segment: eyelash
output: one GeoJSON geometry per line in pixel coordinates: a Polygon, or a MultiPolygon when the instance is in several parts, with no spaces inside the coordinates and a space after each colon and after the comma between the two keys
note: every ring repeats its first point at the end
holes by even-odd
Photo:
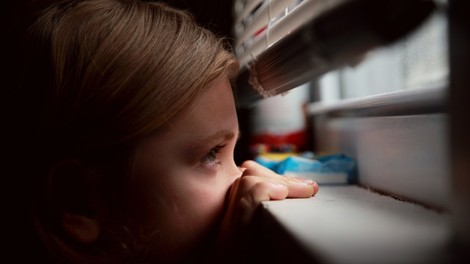
{"type": "Polygon", "coordinates": [[[209,166],[214,166],[220,164],[220,162],[221,161],[217,160],[217,157],[220,152],[225,146],[226,145],[218,145],[210,150],[201,160],[202,165],[209,166]]]}

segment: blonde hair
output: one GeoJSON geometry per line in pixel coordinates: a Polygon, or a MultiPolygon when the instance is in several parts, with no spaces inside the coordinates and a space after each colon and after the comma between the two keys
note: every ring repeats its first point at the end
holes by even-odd
{"type": "MultiPolygon", "coordinates": [[[[74,158],[96,165],[92,171],[83,172],[97,178],[101,177],[97,193],[103,192],[100,188],[116,188],[107,195],[115,198],[115,192],[122,192],[126,180],[112,179],[117,183],[106,185],[115,175],[108,170],[112,166],[128,167],[128,153],[121,159],[112,153],[117,146],[126,146],[124,150],[130,152],[133,146],[143,138],[165,128],[173,118],[190,105],[194,98],[205,91],[213,80],[224,75],[233,80],[237,75],[238,64],[226,40],[219,38],[206,29],[197,25],[191,15],[163,4],[131,0],[69,0],[54,4],[45,10],[31,27],[30,42],[33,47],[33,69],[25,84],[40,90],[46,104],[40,108],[43,142],[51,151],[44,160],[44,171],[50,171],[50,166],[61,159],[74,158]],[[96,168],[100,162],[106,163],[101,170],[96,168]]],[[[47,222],[47,216],[42,216],[40,211],[37,222],[41,233],[48,237],[47,232],[54,232],[47,222]]],[[[38,206],[44,214],[51,210],[52,197],[38,206]]],[[[59,235],[53,238],[50,247],[63,243],[59,235]]],[[[46,175],[43,181],[48,181],[46,175]]]]}
{"type": "Polygon", "coordinates": [[[95,128],[113,128],[105,131],[89,131],[100,141],[122,141],[147,134],[162,127],[192,101],[212,80],[225,73],[232,77],[236,75],[237,66],[234,58],[223,41],[207,30],[197,25],[190,14],[156,3],[149,3],[133,0],[95,0],[91,1],[67,1],[63,4],[51,7],[39,21],[40,30],[49,47],[53,64],[53,86],[55,111],[60,110],[68,119],[72,116],[87,123],[94,119],[94,124],[101,124],[95,128]]]}

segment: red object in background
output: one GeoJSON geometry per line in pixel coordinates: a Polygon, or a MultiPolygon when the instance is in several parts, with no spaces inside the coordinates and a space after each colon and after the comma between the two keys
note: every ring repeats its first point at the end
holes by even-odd
{"type": "Polygon", "coordinates": [[[250,148],[253,154],[257,154],[269,152],[283,153],[302,152],[306,150],[308,140],[306,126],[306,116],[305,105],[308,101],[308,97],[311,87],[307,84],[299,87],[284,94],[273,96],[257,103],[250,116],[251,133],[250,138],[250,148]]]}
{"type": "Polygon", "coordinates": [[[279,135],[269,134],[263,134],[253,135],[251,142],[251,145],[254,146],[261,144],[268,146],[269,151],[276,152],[283,152],[288,148],[295,148],[293,149],[288,149],[291,151],[298,151],[304,149],[306,142],[306,132],[303,130],[299,131],[279,135]]]}

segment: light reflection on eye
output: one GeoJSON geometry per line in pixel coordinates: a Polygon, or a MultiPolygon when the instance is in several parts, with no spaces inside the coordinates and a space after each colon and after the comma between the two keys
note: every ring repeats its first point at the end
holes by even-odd
{"type": "Polygon", "coordinates": [[[217,157],[220,152],[225,146],[226,145],[218,145],[210,150],[201,160],[201,164],[205,166],[213,166],[218,165],[220,164],[220,160],[217,159],[217,157]]]}

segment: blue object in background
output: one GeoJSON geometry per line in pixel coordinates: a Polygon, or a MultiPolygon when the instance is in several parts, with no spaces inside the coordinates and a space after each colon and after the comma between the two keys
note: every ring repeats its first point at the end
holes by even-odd
{"type": "Polygon", "coordinates": [[[280,161],[272,160],[261,156],[255,159],[257,162],[281,175],[298,176],[315,180],[320,184],[338,183],[343,184],[353,183],[356,178],[356,163],[354,159],[344,154],[336,154],[319,156],[312,159],[298,156],[290,156],[280,161]]]}

